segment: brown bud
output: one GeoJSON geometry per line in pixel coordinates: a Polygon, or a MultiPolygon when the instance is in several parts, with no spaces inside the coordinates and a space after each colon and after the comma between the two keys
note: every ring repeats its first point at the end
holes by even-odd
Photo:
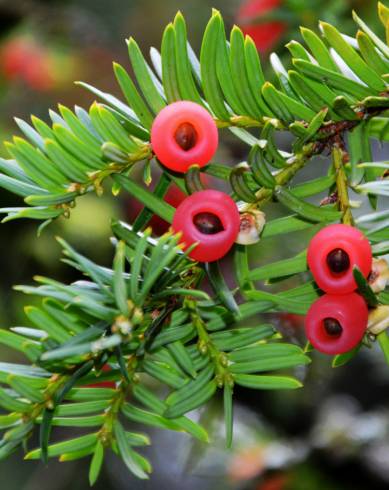
{"type": "Polygon", "coordinates": [[[376,293],[383,291],[389,283],[389,267],[387,261],[382,258],[380,259],[373,259],[372,269],[368,279],[369,284],[373,291],[376,293]]]}
{"type": "Polygon", "coordinates": [[[242,213],[240,217],[240,231],[236,240],[236,243],[244,245],[250,245],[259,242],[261,233],[263,229],[266,222],[265,215],[262,211],[257,210],[253,210],[242,213]]]}

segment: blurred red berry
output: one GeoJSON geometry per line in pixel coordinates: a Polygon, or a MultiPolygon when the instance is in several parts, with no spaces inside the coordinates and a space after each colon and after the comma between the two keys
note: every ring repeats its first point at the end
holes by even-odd
{"type": "MultiPolygon", "coordinates": [[[[181,202],[185,199],[186,195],[177,185],[171,184],[168,189],[164,197],[164,201],[176,208],[181,202]]],[[[152,229],[155,235],[160,236],[167,232],[170,226],[170,224],[155,214],[150,220],[149,225],[152,229]]],[[[139,213],[143,208],[143,207],[139,201],[131,197],[128,201],[126,211],[127,217],[130,223],[133,223],[139,213]]]]}
{"type": "Polygon", "coordinates": [[[217,150],[218,142],[218,131],[215,123],[209,112],[200,105],[189,101],[179,101],[171,104],[162,109],[155,119],[151,131],[151,144],[154,152],[159,161],[165,166],[174,171],[183,173],[186,172],[191,165],[195,164],[202,166],[206,165],[211,159],[217,150]]]}
{"type": "Polygon", "coordinates": [[[13,80],[17,79],[22,80],[30,87],[35,90],[42,91],[50,90],[53,86],[54,82],[53,76],[51,72],[51,61],[48,52],[42,47],[27,38],[16,38],[3,45],[1,52],[0,61],[1,69],[6,80],[13,80]]]}
{"type": "Polygon", "coordinates": [[[291,313],[280,313],[278,316],[283,326],[295,329],[298,329],[304,325],[305,317],[304,315],[295,314],[291,313]]]}
{"type": "MultiPolygon", "coordinates": [[[[169,188],[164,197],[164,201],[169,204],[175,208],[177,208],[182,201],[187,197],[185,193],[181,191],[179,187],[172,183],[169,188]]],[[[149,223],[155,235],[161,236],[169,230],[170,224],[158,216],[154,215],[149,223]]]]}
{"type": "Polygon", "coordinates": [[[269,14],[273,10],[277,9],[282,4],[281,0],[246,0],[241,6],[238,11],[237,18],[237,22],[245,35],[249,35],[253,40],[257,48],[261,52],[268,52],[277,45],[286,29],[286,23],[277,21],[269,22],[260,22],[260,17],[265,14],[269,14]]]}
{"type": "Polygon", "coordinates": [[[278,474],[269,477],[256,488],[256,490],[284,490],[290,479],[287,474],[278,474]]]}
{"type": "Polygon", "coordinates": [[[206,190],[197,192],[188,197],[178,206],[173,219],[172,227],[175,232],[181,232],[182,236],[181,241],[188,247],[194,243],[198,244],[190,254],[193,259],[202,262],[211,262],[219,259],[226,255],[234,243],[239,232],[240,224],[240,215],[235,202],[225,193],[215,190],[206,190]]]}

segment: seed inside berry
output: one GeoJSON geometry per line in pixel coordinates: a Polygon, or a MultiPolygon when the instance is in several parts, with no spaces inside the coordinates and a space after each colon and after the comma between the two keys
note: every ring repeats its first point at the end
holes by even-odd
{"type": "Polygon", "coordinates": [[[177,143],[184,151],[188,151],[193,148],[196,144],[197,140],[197,133],[193,125],[189,123],[182,123],[177,129],[175,133],[175,139],[177,143]]]}
{"type": "Polygon", "coordinates": [[[340,273],[344,272],[348,270],[350,266],[350,259],[348,254],[344,250],[337,248],[330,252],[327,256],[327,264],[331,271],[335,273],[340,273]]]}
{"type": "Polygon", "coordinates": [[[323,320],[324,328],[327,334],[332,337],[338,337],[342,334],[343,329],[339,321],[334,318],[328,317],[323,320]]]}
{"type": "Polygon", "coordinates": [[[210,235],[218,233],[224,230],[222,223],[219,218],[215,215],[207,212],[196,214],[193,221],[197,229],[203,234],[210,235]]]}

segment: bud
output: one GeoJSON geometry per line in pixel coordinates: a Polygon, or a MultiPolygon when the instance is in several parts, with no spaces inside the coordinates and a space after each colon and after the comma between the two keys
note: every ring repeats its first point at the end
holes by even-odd
{"type": "Polygon", "coordinates": [[[249,245],[257,243],[260,239],[260,236],[266,222],[265,215],[262,211],[256,210],[253,210],[242,213],[240,217],[240,231],[236,240],[236,243],[244,245],[249,245]]]}
{"type": "Polygon", "coordinates": [[[381,305],[376,308],[372,309],[369,314],[368,321],[368,325],[367,329],[369,333],[377,335],[389,327],[389,305],[381,305]]]}
{"type": "Polygon", "coordinates": [[[387,261],[382,258],[380,259],[373,259],[372,269],[368,279],[369,284],[373,291],[373,292],[377,293],[383,291],[386,287],[389,282],[389,267],[387,261]]]}
{"type": "Polygon", "coordinates": [[[123,335],[126,336],[131,334],[132,330],[132,324],[129,319],[122,315],[120,315],[115,319],[115,323],[112,327],[112,332],[118,332],[123,335]]]}

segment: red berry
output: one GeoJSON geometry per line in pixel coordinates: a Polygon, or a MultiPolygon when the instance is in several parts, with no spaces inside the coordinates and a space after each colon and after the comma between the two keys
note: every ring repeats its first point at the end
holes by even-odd
{"type": "Polygon", "coordinates": [[[261,15],[270,13],[273,10],[277,9],[281,4],[281,0],[248,0],[242,4],[237,15],[237,23],[241,25],[242,30],[245,35],[249,35],[253,40],[257,48],[261,52],[266,52],[273,48],[279,41],[286,29],[286,24],[283,22],[267,22],[261,23],[259,19],[261,15]]]}
{"type": "Polygon", "coordinates": [[[316,349],[321,352],[332,355],[344,353],[356,347],[361,340],[366,330],[368,319],[368,308],[363,298],[355,292],[350,294],[338,295],[325,294],[312,304],[306,316],[305,325],[307,338],[316,349]]]}
{"type": "Polygon", "coordinates": [[[362,232],[352,226],[340,224],[335,224],[326,227],[321,230],[314,236],[309,245],[307,255],[308,265],[318,286],[326,292],[333,294],[344,294],[349,293],[357,288],[353,275],[353,267],[357,266],[365,277],[369,275],[372,265],[372,254],[369,242],[362,232]]]}
{"type": "Polygon", "coordinates": [[[217,260],[226,255],[234,243],[239,232],[240,224],[240,217],[238,209],[234,201],[225,193],[215,190],[204,190],[193,194],[185,199],[178,207],[175,213],[172,225],[174,232],[181,232],[183,236],[181,240],[187,247],[198,241],[198,244],[190,254],[193,259],[202,262],[211,262],[217,260]]]}
{"type": "Polygon", "coordinates": [[[154,152],[159,161],[171,170],[182,173],[186,172],[191,165],[196,164],[200,166],[206,165],[211,159],[215,153],[218,145],[218,131],[215,123],[208,111],[201,106],[193,102],[187,101],[179,101],[171,104],[162,109],[155,119],[151,131],[151,144],[154,152]]]}
{"type": "Polygon", "coordinates": [[[17,78],[22,80],[33,89],[41,91],[49,90],[53,87],[54,81],[51,72],[51,63],[47,51],[32,40],[23,37],[11,40],[3,46],[1,56],[1,67],[7,79],[11,80],[17,78]]]}

